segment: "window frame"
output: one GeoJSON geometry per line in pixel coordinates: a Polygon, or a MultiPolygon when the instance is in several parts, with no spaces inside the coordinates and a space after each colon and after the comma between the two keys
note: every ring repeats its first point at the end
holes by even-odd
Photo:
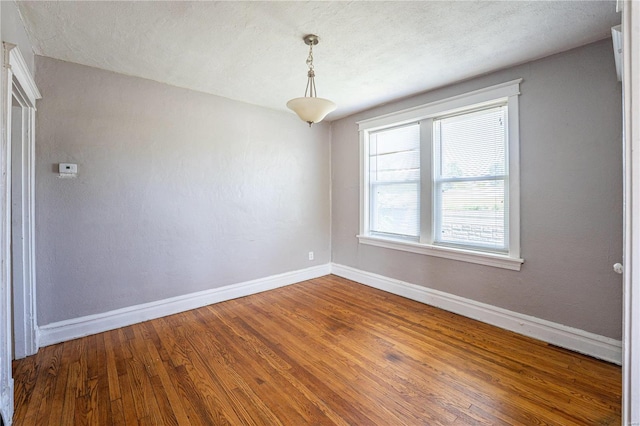
{"type": "Polygon", "coordinates": [[[518,100],[522,78],[503,83],[415,107],[357,122],[360,138],[360,228],[357,236],[359,243],[369,245],[484,265],[519,271],[524,260],[520,256],[519,147],[519,109],[518,100]],[[434,188],[433,169],[434,142],[432,132],[434,119],[498,105],[507,105],[508,141],[508,180],[507,196],[508,200],[508,253],[499,253],[433,243],[433,192],[434,188]],[[369,133],[412,123],[421,123],[421,151],[420,234],[419,241],[375,235],[370,232],[369,223],[370,196],[369,171],[369,133]]]}
{"type": "MultiPolygon", "coordinates": [[[[416,185],[420,197],[422,174],[416,180],[392,181],[371,181],[371,160],[372,156],[370,151],[371,145],[369,144],[367,148],[367,165],[369,174],[368,177],[368,181],[369,189],[376,186],[397,185],[397,184],[416,185]]],[[[369,224],[369,229],[370,235],[378,236],[382,238],[387,238],[411,241],[417,241],[420,237],[420,235],[414,236],[406,234],[398,234],[371,229],[372,227],[370,222],[369,224]]],[[[398,126],[393,126],[373,131],[369,133],[368,142],[371,143],[371,135],[386,130],[391,130],[404,128],[409,126],[413,126],[420,123],[408,123],[398,126]]],[[[370,196],[368,205],[369,211],[369,221],[371,221],[372,212],[375,199],[375,196],[370,196]]],[[[418,214],[417,221],[418,229],[421,229],[420,206],[418,204],[418,214]]],[[[421,156],[421,148],[419,143],[419,153],[421,156]]],[[[420,142],[422,134],[418,136],[420,142]]],[[[418,126],[419,132],[422,127],[418,126]]],[[[422,162],[421,157],[418,161],[422,162]]],[[[368,193],[372,193],[370,189],[368,193]]]]}

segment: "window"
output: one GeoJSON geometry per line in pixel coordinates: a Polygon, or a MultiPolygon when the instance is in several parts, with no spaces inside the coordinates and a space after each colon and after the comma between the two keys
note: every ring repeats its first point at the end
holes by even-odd
{"type": "Polygon", "coordinates": [[[523,262],[519,254],[518,97],[520,80],[518,80],[408,110],[360,122],[362,156],[361,223],[359,239],[361,243],[517,270],[523,262]]]}
{"type": "Polygon", "coordinates": [[[415,124],[398,128],[381,130],[370,134],[369,139],[369,178],[371,199],[370,208],[370,229],[372,233],[400,237],[419,238],[419,204],[420,182],[420,126],[415,124]]]}
{"type": "Polygon", "coordinates": [[[498,106],[433,121],[434,159],[434,211],[435,223],[434,242],[503,252],[508,249],[508,215],[505,215],[505,201],[508,197],[506,153],[507,149],[506,118],[507,106],[498,106]]]}

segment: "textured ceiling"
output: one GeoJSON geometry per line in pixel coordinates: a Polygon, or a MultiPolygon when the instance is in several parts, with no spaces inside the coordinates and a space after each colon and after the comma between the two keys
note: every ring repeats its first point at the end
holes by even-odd
{"type": "Polygon", "coordinates": [[[369,107],[592,42],[610,36],[610,27],[619,23],[621,17],[615,11],[615,1],[442,1],[386,2],[350,1],[316,2],[22,2],[18,3],[36,54],[154,80],[284,111],[288,99],[303,95],[306,82],[306,60],[308,48],[301,39],[305,34],[316,33],[321,41],[314,51],[318,95],[333,100],[339,107],[327,119],[336,119],[369,107]]]}

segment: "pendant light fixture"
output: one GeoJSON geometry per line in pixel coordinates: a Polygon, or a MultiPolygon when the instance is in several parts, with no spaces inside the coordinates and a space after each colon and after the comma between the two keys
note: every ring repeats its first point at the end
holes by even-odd
{"type": "Polygon", "coordinates": [[[336,104],[328,99],[318,98],[314,79],[315,75],[313,61],[313,46],[318,44],[319,39],[316,35],[310,34],[303,38],[305,44],[309,45],[309,54],[306,62],[309,68],[307,75],[308,79],[304,97],[294,98],[287,102],[287,107],[295,112],[302,120],[308,122],[310,127],[314,123],[319,123],[329,113],[336,109],[336,104]]]}

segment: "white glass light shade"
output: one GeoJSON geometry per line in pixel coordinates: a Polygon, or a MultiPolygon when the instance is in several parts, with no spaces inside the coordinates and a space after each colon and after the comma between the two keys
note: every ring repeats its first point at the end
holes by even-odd
{"type": "Polygon", "coordinates": [[[304,121],[311,123],[317,123],[324,119],[326,115],[336,109],[336,104],[329,100],[323,98],[311,97],[301,97],[299,98],[294,98],[287,102],[287,107],[292,110],[304,121]]]}

